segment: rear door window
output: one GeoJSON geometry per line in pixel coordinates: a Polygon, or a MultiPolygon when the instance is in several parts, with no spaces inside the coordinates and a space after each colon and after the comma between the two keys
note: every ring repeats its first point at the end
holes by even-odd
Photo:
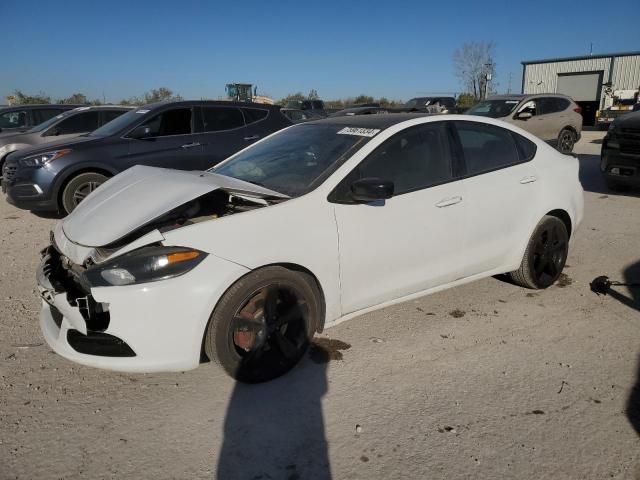
{"type": "Polygon", "coordinates": [[[245,126],[244,118],[240,109],[235,107],[201,107],[202,125],[203,132],[214,132],[234,129],[245,126]]]}
{"type": "Polygon", "coordinates": [[[125,113],[127,111],[121,110],[103,110],[102,112],[102,116],[101,125],[105,124],[111,121],[125,113]]]}
{"type": "Polygon", "coordinates": [[[33,118],[34,122],[34,126],[44,122],[59,114],[64,110],[56,109],[37,109],[32,111],[33,118]]]}
{"type": "Polygon", "coordinates": [[[522,162],[514,137],[510,131],[493,125],[466,121],[456,121],[455,124],[462,149],[468,176],[476,175],[515,165],[522,162]]]}
{"type": "Polygon", "coordinates": [[[264,109],[245,108],[241,108],[244,115],[245,121],[247,125],[260,121],[264,119],[269,115],[269,111],[264,109]]]}
{"type": "Polygon", "coordinates": [[[90,132],[99,127],[99,111],[92,110],[74,115],[58,123],[54,128],[58,135],[64,135],[90,132]]]}
{"type": "Polygon", "coordinates": [[[182,135],[186,135],[192,132],[191,124],[192,114],[191,108],[175,108],[163,112],[153,117],[142,126],[149,128],[149,136],[156,137],[182,135]]]}

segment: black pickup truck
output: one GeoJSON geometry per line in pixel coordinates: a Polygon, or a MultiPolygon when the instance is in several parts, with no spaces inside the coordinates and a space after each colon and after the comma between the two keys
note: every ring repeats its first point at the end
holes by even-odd
{"type": "Polygon", "coordinates": [[[601,154],[601,170],[609,188],[615,190],[628,186],[640,187],[640,110],[618,117],[612,122],[606,135],[603,140],[601,154]]]}

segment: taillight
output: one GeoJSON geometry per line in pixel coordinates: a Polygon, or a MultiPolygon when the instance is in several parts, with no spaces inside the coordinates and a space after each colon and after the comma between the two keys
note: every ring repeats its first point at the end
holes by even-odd
{"type": "Polygon", "coordinates": [[[582,114],[582,108],[580,106],[576,106],[576,108],[574,108],[574,112],[579,113],[577,114],[582,114]]]}

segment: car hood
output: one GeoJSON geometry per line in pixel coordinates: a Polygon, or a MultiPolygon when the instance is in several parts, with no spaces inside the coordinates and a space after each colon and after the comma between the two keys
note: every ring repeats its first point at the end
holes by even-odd
{"type": "MultiPolygon", "coordinates": [[[[96,142],[100,141],[103,137],[78,137],[70,141],[68,138],[63,140],[54,141],[39,145],[22,149],[18,152],[14,154],[13,159],[18,157],[23,158],[28,156],[60,149],[65,148],[73,149],[78,146],[96,142]]],[[[4,138],[0,138],[0,140],[4,140],[4,138]]]]}
{"type": "Polygon", "coordinates": [[[0,135],[0,147],[10,144],[18,143],[23,143],[29,140],[34,133],[23,132],[25,133],[15,133],[15,132],[9,135],[0,135]]]}
{"type": "Polygon", "coordinates": [[[630,113],[626,113],[619,117],[615,121],[615,126],[625,128],[640,128],[640,112],[634,112],[630,113]]]}
{"type": "Polygon", "coordinates": [[[62,228],[66,237],[74,243],[85,246],[98,247],[111,244],[173,209],[209,192],[220,189],[233,193],[260,198],[289,198],[288,196],[244,181],[221,175],[199,171],[185,171],[143,166],[135,166],[112,178],[93,192],[67,217],[62,222],[62,228]]]}

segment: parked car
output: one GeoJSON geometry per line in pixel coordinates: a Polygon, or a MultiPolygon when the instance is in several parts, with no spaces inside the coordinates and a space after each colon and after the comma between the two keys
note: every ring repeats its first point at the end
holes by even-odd
{"type": "Polygon", "coordinates": [[[291,120],[281,114],[280,107],[261,104],[218,101],[180,101],[158,103],[132,110],[83,137],[20,150],[8,156],[3,169],[3,189],[7,194],[7,200],[20,208],[34,210],[57,210],[68,214],[92,191],[112,176],[134,165],[146,165],[187,170],[205,170],[270,133],[292,124],[291,120]]]}
{"type": "Polygon", "coordinates": [[[281,112],[294,123],[298,123],[311,120],[315,120],[323,118],[323,116],[317,113],[312,110],[303,110],[295,108],[282,108],[281,112]]]}
{"type": "Polygon", "coordinates": [[[323,117],[326,116],[326,111],[324,101],[317,99],[315,100],[303,100],[289,101],[286,107],[290,109],[308,110],[316,113],[323,117]]]}
{"type": "Polygon", "coordinates": [[[299,362],[315,332],[371,310],[507,271],[515,283],[533,289],[545,289],[557,280],[564,267],[570,238],[583,217],[583,192],[578,177],[578,159],[560,153],[526,131],[503,122],[480,117],[389,114],[331,118],[299,124],[272,135],[205,172],[191,172],[136,166],[112,178],[55,227],[37,276],[43,301],[40,321],[45,340],[59,355],[86,365],[124,371],[182,371],[197,367],[204,357],[221,365],[229,375],[245,382],[265,381],[283,374],[299,362]]]}
{"type": "Polygon", "coordinates": [[[402,110],[405,111],[413,111],[439,114],[440,113],[458,113],[455,97],[435,97],[431,96],[429,97],[419,97],[413,98],[406,102],[402,110]]]}
{"type": "Polygon", "coordinates": [[[88,133],[113,120],[134,107],[110,106],[87,106],[65,111],[53,117],[23,133],[17,133],[0,137],[0,171],[6,157],[11,153],[20,149],[42,144],[57,140],[67,140],[88,133]]]}
{"type": "Polygon", "coordinates": [[[16,133],[24,132],[33,127],[65,111],[81,106],[83,105],[59,104],[41,104],[36,105],[21,105],[7,106],[0,108],[0,136],[16,133]]]}
{"type": "Polygon", "coordinates": [[[378,106],[364,106],[360,107],[354,107],[346,108],[330,114],[331,117],[340,116],[365,115],[374,114],[381,114],[390,113],[390,109],[378,106]]]}
{"type": "Polygon", "coordinates": [[[601,171],[609,188],[613,190],[618,190],[628,186],[640,187],[640,111],[626,114],[614,120],[603,140],[601,152],[601,171]]]}
{"type": "Polygon", "coordinates": [[[518,126],[530,132],[558,149],[561,153],[570,153],[581,136],[582,126],[581,108],[569,97],[557,94],[539,94],[533,95],[521,94],[491,96],[465,112],[470,115],[477,115],[500,119],[518,126]]]}

